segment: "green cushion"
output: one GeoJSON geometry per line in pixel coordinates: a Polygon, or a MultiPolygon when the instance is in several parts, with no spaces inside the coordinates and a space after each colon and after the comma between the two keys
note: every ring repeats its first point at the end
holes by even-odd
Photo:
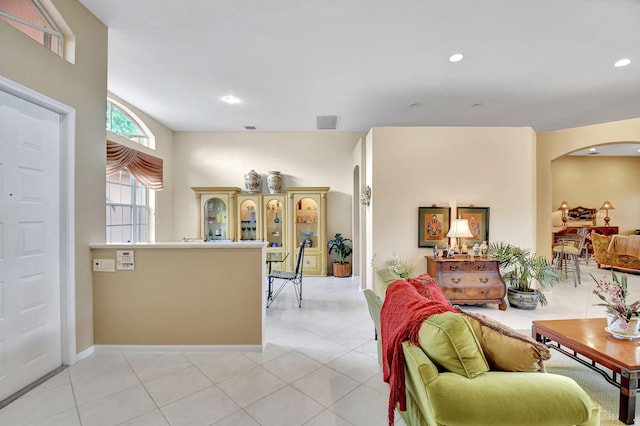
{"type": "Polygon", "coordinates": [[[377,283],[377,287],[376,292],[381,299],[384,300],[386,294],[386,290],[389,285],[393,282],[401,278],[399,275],[389,268],[376,269],[377,283]]]}
{"type": "Polygon", "coordinates": [[[464,425],[479,424],[497,426],[532,425],[540,426],[579,425],[585,424],[589,421],[594,405],[585,391],[571,378],[553,374],[536,372],[504,372],[490,371],[473,379],[469,379],[452,373],[444,373],[427,385],[428,405],[438,425],[464,425]],[[475,423],[469,419],[477,419],[475,423]]]}
{"type": "Polygon", "coordinates": [[[489,367],[479,343],[470,325],[461,314],[450,312],[433,315],[423,322],[419,333],[420,345],[424,351],[434,363],[444,370],[456,373],[469,378],[475,377],[489,370],[489,367]]]}

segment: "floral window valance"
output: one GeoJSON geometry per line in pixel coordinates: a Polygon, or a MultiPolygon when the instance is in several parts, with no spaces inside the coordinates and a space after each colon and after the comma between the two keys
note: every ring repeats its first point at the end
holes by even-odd
{"type": "Polygon", "coordinates": [[[122,169],[127,168],[134,178],[149,189],[158,190],[163,189],[163,160],[153,156],[111,141],[107,141],[106,172],[108,176],[116,173],[122,169]]]}

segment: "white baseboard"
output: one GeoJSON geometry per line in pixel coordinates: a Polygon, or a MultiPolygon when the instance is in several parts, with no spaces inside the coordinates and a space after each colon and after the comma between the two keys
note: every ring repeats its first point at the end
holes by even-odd
{"type": "Polygon", "coordinates": [[[93,354],[95,346],[92,346],[77,354],[76,355],[73,363],[74,363],[83,359],[93,354]]]}
{"type": "Polygon", "coordinates": [[[259,345],[95,345],[91,348],[98,352],[116,351],[121,352],[263,352],[263,346],[259,345]]]}

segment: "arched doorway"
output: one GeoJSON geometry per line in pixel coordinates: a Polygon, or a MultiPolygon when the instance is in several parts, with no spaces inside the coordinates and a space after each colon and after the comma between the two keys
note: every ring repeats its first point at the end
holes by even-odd
{"type": "MultiPolygon", "coordinates": [[[[550,258],[552,237],[550,214],[557,206],[552,206],[552,161],[575,151],[595,146],[624,142],[640,142],[640,118],[633,119],[557,131],[537,134],[536,161],[536,181],[537,185],[536,206],[536,252],[550,258]]],[[[594,178],[598,178],[596,173],[594,178]]]]}

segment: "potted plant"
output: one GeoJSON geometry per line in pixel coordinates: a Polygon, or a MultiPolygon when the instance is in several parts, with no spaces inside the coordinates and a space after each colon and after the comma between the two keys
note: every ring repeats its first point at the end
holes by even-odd
{"type": "Polygon", "coordinates": [[[607,310],[607,331],[611,332],[615,337],[621,336],[626,337],[632,336],[637,337],[640,333],[640,299],[633,302],[627,302],[628,292],[627,274],[622,274],[621,279],[612,271],[612,278],[610,279],[603,277],[598,280],[592,274],[592,277],[596,283],[596,287],[592,292],[603,302],[595,304],[595,306],[604,306],[607,310]]]}
{"type": "Polygon", "coordinates": [[[334,238],[328,242],[329,252],[330,255],[334,250],[338,256],[338,260],[333,261],[333,275],[336,277],[346,277],[350,276],[350,263],[346,261],[346,258],[352,254],[352,248],[345,243],[353,241],[350,238],[344,238],[341,233],[337,233],[334,238]]]}
{"type": "Polygon", "coordinates": [[[498,259],[503,280],[508,284],[507,299],[512,307],[523,309],[535,309],[540,303],[543,307],[548,303],[541,290],[552,286],[562,278],[563,274],[558,270],[544,257],[538,256],[530,249],[525,249],[504,242],[490,243],[488,250],[488,256],[498,259]]]}

